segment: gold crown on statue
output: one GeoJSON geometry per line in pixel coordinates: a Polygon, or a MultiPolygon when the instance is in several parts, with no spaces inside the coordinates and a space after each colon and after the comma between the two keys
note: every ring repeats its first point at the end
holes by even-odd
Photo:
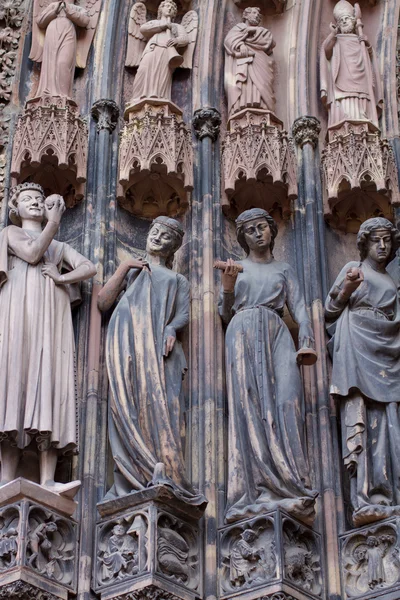
{"type": "Polygon", "coordinates": [[[337,22],[342,16],[348,15],[353,17],[355,16],[355,12],[354,7],[351,3],[346,0],[340,0],[335,6],[333,12],[334,17],[337,22]]]}

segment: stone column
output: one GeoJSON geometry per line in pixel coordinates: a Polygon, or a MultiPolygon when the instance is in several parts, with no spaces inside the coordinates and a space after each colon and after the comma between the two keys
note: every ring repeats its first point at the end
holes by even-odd
{"type": "Polygon", "coordinates": [[[338,460],[340,453],[337,438],[337,417],[335,407],[329,396],[329,378],[326,357],[325,325],[324,316],[324,301],[327,291],[327,275],[326,271],[322,190],[319,164],[318,141],[321,128],[318,119],[312,116],[302,116],[294,121],[292,131],[295,141],[299,148],[299,192],[295,214],[297,225],[296,229],[301,232],[301,241],[296,235],[296,247],[301,246],[302,268],[304,273],[305,291],[307,302],[311,309],[315,340],[315,346],[319,357],[309,384],[312,403],[311,420],[314,440],[318,443],[313,458],[318,487],[321,491],[322,514],[317,521],[319,528],[325,530],[325,537],[327,564],[327,581],[328,597],[333,600],[341,597],[339,562],[338,529],[343,516],[343,508],[337,474],[341,472],[338,460]]]}

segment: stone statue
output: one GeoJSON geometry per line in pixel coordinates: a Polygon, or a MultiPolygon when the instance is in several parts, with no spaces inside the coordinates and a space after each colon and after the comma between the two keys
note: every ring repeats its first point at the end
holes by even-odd
{"type": "Polygon", "coordinates": [[[62,196],[52,195],[45,200],[42,188],[35,183],[25,183],[14,188],[9,204],[11,221],[16,224],[6,227],[0,234],[0,370],[2,374],[0,392],[1,486],[15,479],[21,451],[31,444],[35,445],[39,453],[40,473],[40,484],[53,491],[66,494],[76,490],[79,483],[56,484],[54,478],[58,455],[77,452],[77,410],[75,393],[74,340],[70,303],[69,285],[92,277],[97,273],[94,265],[66,243],[54,240],[65,206],[62,196]]]}
{"type": "Polygon", "coordinates": [[[299,343],[312,353],[313,332],[296,275],[290,265],[275,260],[272,253],[277,232],[276,223],[265,210],[255,208],[242,213],[236,221],[238,240],[248,257],[236,264],[230,258],[223,274],[219,308],[221,317],[228,326],[226,334],[226,371],[229,419],[228,424],[228,470],[226,520],[231,522],[280,507],[301,518],[312,517],[317,492],[311,488],[304,436],[304,408],[301,377],[296,360],[296,351],[291,335],[282,318],[285,305],[289,308],[292,316],[299,325],[299,343]]]}
{"type": "Polygon", "coordinates": [[[329,112],[329,127],[333,127],[346,120],[368,120],[378,127],[378,119],[383,101],[379,71],[374,51],[368,39],[363,33],[363,25],[361,21],[361,13],[358,3],[354,6],[346,0],[339,0],[334,9],[334,17],[337,24],[330,24],[331,32],[322,45],[321,58],[321,97],[329,112]]]}
{"type": "Polygon", "coordinates": [[[184,455],[184,403],[182,380],[187,367],[182,347],[175,336],[189,321],[189,284],[185,277],[170,269],[174,254],[181,245],[184,233],[179,221],[165,217],[158,217],[152,224],[147,239],[147,261],[132,259],[123,262],[98,295],[98,306],[101,311],[110,309],[121,291],[125,291],[114,311],[108,327],[106,356],[111,393],[109,436],[115,464],[114,485],[106,498],[122,496],[136,490],[142,490],[150,483],[163,483],[170,486],[178,496],[193,504],[204,502],[204,497],[195,494],[186,477],[184,455]]]}
{"type": "Polygon", "coordinates": [[[261,18],[260,8],[250,7],[243,11],[243,22],[234,26],[225,38],[225,89],[228,101],[229,116],[246,108],[256,108],[268,110],[274,112],[275,108],[274,83],[274,68],[275,64],[272,54],[275,43],[269,30],[260,26],[261,18]]]}
{"type": "Polygon", "coordinates": [[[392,514],[400,514],[400,425],[399,414],[400,392],[400,309],[396,285],[386,269],[400,245],[400,232],[385,218],[372,218],[362,224],[358,234],[357,241],[361,262],[349,262],[339,274],[326,301],[325,310],[329,334],[332,336],[328,346],[332,356],[333,364],[331,391],[340,402],[342,434],[343,458],[350,480],[350,499],[353,511],[353,521],[356,526],[381,519],[392,514]]]}
{"type": "Polygon", "coordinates": [[[172,22],[177,13],[177,4],[172,0],[164,0],[159,4],[157,19],[146,22],[147,11],[144,2],[135,2],[130,13],[126,66],[138,66],[133,88],[131,104],[143,98],[171,100],[172,77],[174,71],[177,67],[192,68],[194,50],[197,36],[198,24],[198,14],[194,11],[190,11],[185,14],[180,25],[172,22]]]}
{"type": "Polygon", "coordinates": [[[102,567],[102,581],[117,580],[122,580],[128,576],[138,572],[138,545],[134,537],[127,534],[127,530],[125,526],[121,524],[116,524],[112,530],[112,534],[108,541],[107,551],[101,552],[99,557],[102,567]]]}
{"type": "Polygon", "coordinates": [[[33,9],[33,19],[32,46],[29,58],[36,62],[42,62],[41,73],[36,96],[61,96],[71,98],[75,66],[85,68],[88,54],[94,35],[99,15],[102,0],[84,0],[83,5],[79,6],[75,5],[75,0],[34,0],[33,9]],[[77,33],[76,27],[80,28],[77,33]]]}

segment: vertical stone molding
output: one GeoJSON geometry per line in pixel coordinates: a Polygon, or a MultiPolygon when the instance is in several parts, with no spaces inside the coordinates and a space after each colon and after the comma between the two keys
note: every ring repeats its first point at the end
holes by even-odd
{"type": "Polygon", "coordinates": [[[175,495],[164,486],[157,485],[144,491],[133,493],[115,500],[106,501],[97,505],[101,518],[96,525],[96,558],[93,575],[93,588],[102,600],[144,598],[179,598],[183,600],[193,600],[201,595],[202,558],[200,551],[199,531],[197,522],[206,506],[196,507],[177,499],[175,495]]]}
{"type": "Polygon", "coordinates": [[[75,102],[65,97],[55,97],[45,96],[40,98],[35,98],[27,102],[24,112],[18,119],[14,138],[11,169],[11,175],[14,179],[15,184],[30,181],[40,184],[49,193],[56,193],[63,196],[67,206],[71,207],[83,198],[85,191],[87,156],[88,134],[86,121],[79,115],[78,108],[75,102]]]}
{"type": "Polygon", "coordinates": [[[126,124],[120,135],[118,200],[123,207],[134,215],[152,218],[161,215],[175,217],[183,214],[189,205],[190,193],[193,188],[193,156],[191,134],[183,120],[181,110],[171,102],[147,99],[126,108],[125,114],[126,124]]]}
{"type": "Polygon", "coordinates": [[[309,600],[323,597],[320,539],[319,535],[284,512],[279,509],[253,519],[240,522],[220,530],[220,598],[242,597],[285,598],[295,597],[299,600],[309,600]]]}
{"type": "Polygon", "coordinates": [[[247,109],[235,114],[228,122],[228,128],[223,142],[222,159],[223,187],[226,195],[222,198],[222,208],[226,217],[235,218],[243,211],[254,206],[266,209],[277,219],[290,217],[292,200],[297,197],[297,164],[293,142],[286,132],[281,121],[270,111],[253,109],[247,109]]]}
{"type": "Polygon", "coordinates": [[[14,599],[21,598],[43,600],[67,600],[70,594],[76,592],[76,572],[78,541],[78,525],[71,517],[77,506],[76,502],[49,491],[36,484],[23,479],[18,479],[0,488],[0,598],[14,599]]]}
{"type": "Polygon", "coordinates": [[[115,129],[117,125],[119,116],[119,108],[113,100],[105,99],[100,99],[94,103],[91,110],[91,114],[96,123],[96,128],[98,133],[101,131],[106,130],[111,134],[115,129]]]}
{"type": "Polygon", "coordinates": [[[377,525],[365,527],[350,532],[340,537],[342,573],[345,598],[357,598],[357,600],[367,600],[379,597],[383,600],[393,599],[399,597],[400,591],[400,553],[399,534],[400,518],[395,518],[382,521],[377,525]]]}

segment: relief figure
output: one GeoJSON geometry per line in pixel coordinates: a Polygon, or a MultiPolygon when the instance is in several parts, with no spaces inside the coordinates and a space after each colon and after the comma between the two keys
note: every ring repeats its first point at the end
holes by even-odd
{"type": "Polygon", "coordinates": [[[341,416],[343,461],[350,479],[350,499],[353,512],[353,523],[357,526],[395,514],[400,514],[400,426],[399,413],[400,391],[400,316],[398,290],[386,267],[393,258],[400,244],[400,234],[390,221],[383,218],[371,218],[361,225],[357,239],[360,261],[346,264],[337,277],[326,301],[325,309],[328,331],[331,337],[328,347],[333,361],[331,392],[339,401],[341,416]]]}
{"type": "Polygon", "coordinates": [[[106,351],[107,366],[111,392],[109,428],[110,442],[115,463],[114,484],[106,498],[122,496],[136,490],[142,490],[150,483],[165,483],[187,502],[202,503],[205,497],[195,494],[186,476],[184,453],[185,427],[182,382],[187,365],[181,343],[177,339],[177,332],[187,325],[189,318],[189,283],[185,277],[171,270],[173,256],[182,243],[184,232],[179,222],[168,217],[158,217],[152,224],[147,239],[147,261],[132,259],[123,262],[101,291],[98,300],[99,309],[103,311],[110,309],[120,293],[124,292],[112,315],[108,328],[106,351]]]}
{"type": "Polygon", "coordinates": [[[226,334],[226,366],[228,409],[228,470],[226,520],[231,522],[280,507],[301,518],[312,517],[317,493],[311,486],[305,441],[305,413],[301,381],[295,347],[290,333],[282,318],[285,304],[299,327],[299,345],[312,355],[313,331],[295,272],[288,264],[274,259],[273,250],[277,227],[271,216],[263,209],[251,209],[242,213],[236,221],[238,240],[248,257],[236,264],[230,258],[223,274],[219,308],[222,319],[228,326],[226,334]]]}
{"type": "Polygon", "coordinates": [[[243,22],[234,26],[225,38],[225,89],[228,101],[228,111],[230,116],[246,108],[256,108],[268,110],[274,112],[275,108],[274,83],[274,74],[275,64],[272,54],[275,43],[269,30],[260,26],[261,18],[260,8],[250,7],[243,11],[243,22]]]}
{"type": "Polygon", "coordinates": [[[94,34],[100,10],[101,0],[85,0],[82,6],[76,5],[74,0],[58,0],[54,2],[47,0],[34,0],[33,15],[32,45],[30,57],[33,61],[42,63],[39,84],[35,95],[39,97],[48,96],[61,96],[71,98],[75,66],[83,68],[86,66],[87,57],[94,34]],[[81,28],[78,35],[76,27],[81,28]]]}
{"type": "Polygon", "coordinates": [[[11,225],[0,232],[0,369],[1,373],[0,396],[1,486],[15,479],[21,451],[34,443],[39,455],[40,484],[56,492],[67,493],[70,486],[76,491],[76,484],[55,484],[54,477],[58,454],[76,453],[78,442],[74,360],[75,348],[71,309],[70,285],[94,276],[97,270],[92,263],[66,243],[54,240],[65,206],[62,196],[52,195],[45,200],[43,190],[38,184],[25,183],[14,188],[9,204],[11,225]]]}
{"type": "Polygon", "coordinates": [[[378,127],[378,119],[383,102],[383,98],[379,71],[374,51],[368,39],[363,33],[363,28],[360,9],[358,3],[354,6],[345,0],[340,0],[336,5],[333,12],[336,24],[330,24],[331,32],[323,44],[321,54],[321,97],[329,112],[329,128],[337,125],[346,120],[368,120],[378,127]]]}
{"type": "Polygon", "coordinates": [[[177,14],[177,4],[172,0],[164,0],[159,4],[157,19],[146,22],[147,11],[144,2],[134,2],[130,15],[128,43],[126,61],[126,66],[138,66],[133,88],[131,103],[136,102],[142,98],[154,98],[166,100],[171,100],[172,77],[176,67],[192,68],[193,56],[198,26],[198,17],[196,11],[190,11],[185,14],[180,24],[173,22],[177,14]]]}

